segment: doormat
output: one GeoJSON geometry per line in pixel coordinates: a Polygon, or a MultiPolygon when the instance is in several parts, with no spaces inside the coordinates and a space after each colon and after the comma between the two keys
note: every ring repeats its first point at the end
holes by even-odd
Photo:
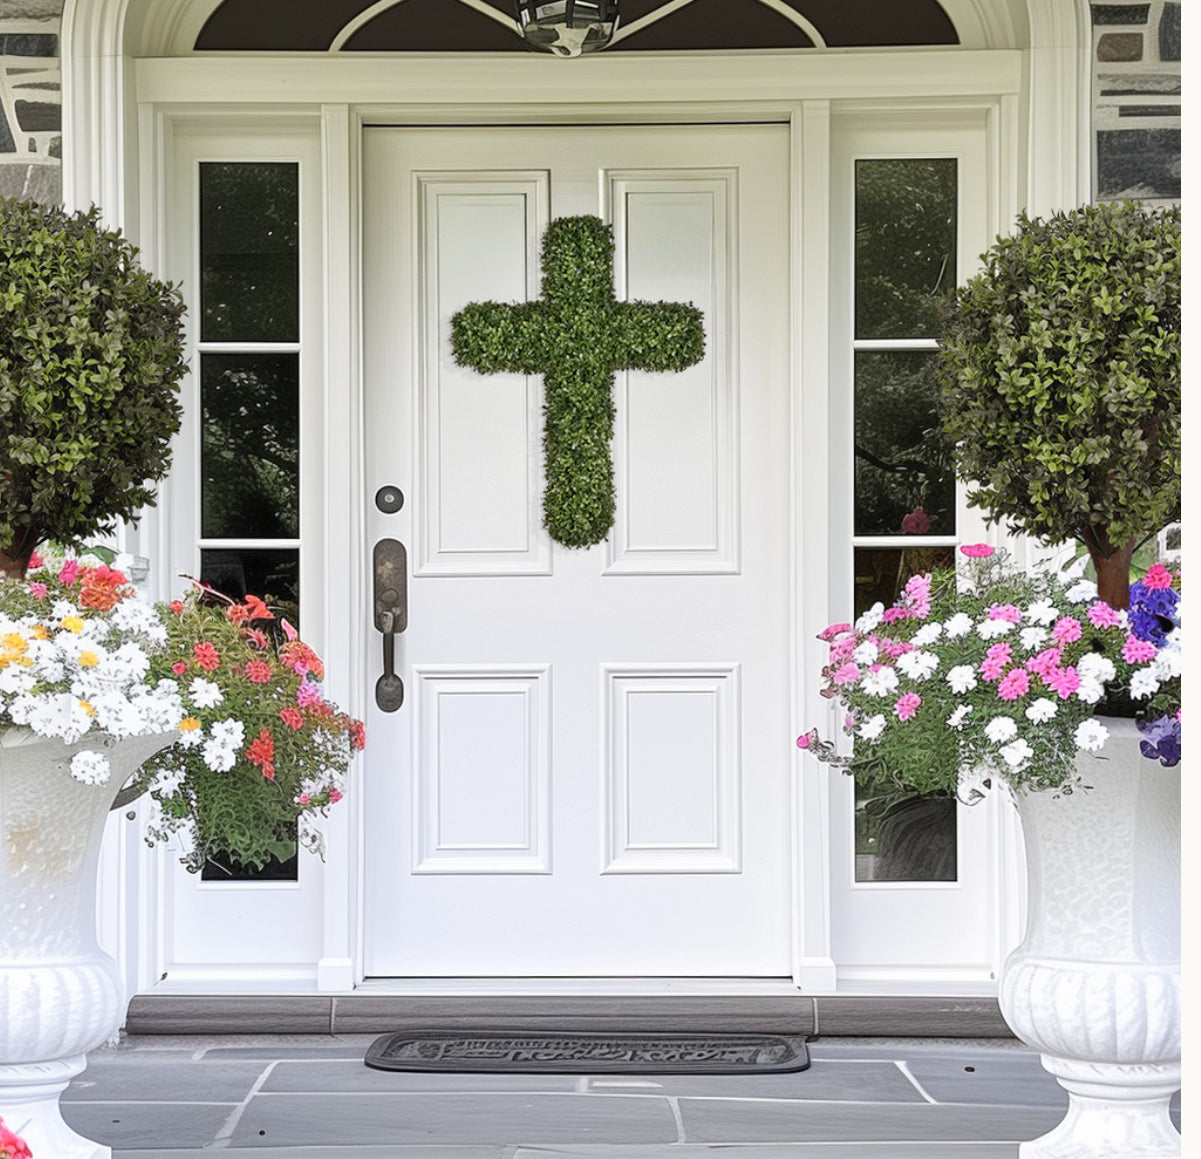
{"type": "Polygon", "coordinates": [[[369,1047],[364,1060],[367,1066],[382,1070],[472,1073],[553,1073],[576,1074],[606,1073],[699,1074],[758,1074],[795,1072],[809,1068],[809,1058],[804,1038],[765,1034],[645,1034],[559,1033],[495,1031],[467,1034],[423,1030],[382,1035],[369,1047]]]}

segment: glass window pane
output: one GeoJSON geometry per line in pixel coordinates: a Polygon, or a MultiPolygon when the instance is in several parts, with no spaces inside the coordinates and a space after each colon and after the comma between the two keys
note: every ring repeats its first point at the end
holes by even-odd
{"type": "Polygon", "coordinates": [[[298,355],[266,355],[204,354],[201,360],[202,441],[201,465],[202,535],[206,538],[292,539],[299,536],[299,410],[298,355]]]}
{"type": "Polygon", "coordinates": [[[856,338],[937,337],[935,308],[938,296],[956,284],[957,162],[954,158],[930,159],[857,160],[855,212],[856,254],[855,281],[856,338]]]}
{"type": "Polygon", "coordinates": [[[299,341],[298,212],[298,165],[293,162],[208,162],[200,164],[201,340],[207,342],[260,341],[299,341]]]}
{"type": "MultiPolygon", "coordinates": [[[[956,881],[957,822],[954,798],[940,796],[928,797],[899,791],[893,783],[884,780],[871,784],[855,783],[855,881],[956,881]]],[[[954,566],[954,548],[946,547],[856,548],[854,552],[855,574],[854,614],[856,618],[878,601],[890,607],[912,575],[954,566]]]]}
{"type": "Polygon", "coordinates": [[[855,353],[855,533],[859,535],[926,534],[949,536],[955,534],[955,496],[952,443],[941,429],[938,411],[939,389],[934,377],[935,352],[859,352],[855,353]]]}
{"type": "Polygon", "coordinates": [[[201,581],[231,598],[242,599],[248,594],[258,595],[278,617],[285,618],[299,629],[299,592],[298,588],[299,554],[297,549],[280,548],[246,549],[221,548],[201,550],[201,581]]]}

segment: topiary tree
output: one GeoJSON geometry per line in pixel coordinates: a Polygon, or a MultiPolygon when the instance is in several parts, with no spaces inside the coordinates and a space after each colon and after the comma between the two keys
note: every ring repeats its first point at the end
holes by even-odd
{"type": "Polygon", "coordinates": [[[0,199],[0,576],[23,577],[35,548],[47,539],[69,544],[111,529],[118,517],[128,519],[156,499],[152,484],[165,477],[170,463],[169,441],[180,425],[178,383],[185,370],[182,319],[184,307],[178,290],[152,277],[136,260],[136,250],[116,231],[101,227],[98,209],[73,213],[27,201],[0,199]]]}
{"type": "Polygon", "coordinates": [[[939,363],[945,429],[956,444],[956,474],[978,486],[968,497],[969,505],[987,508],[989,522],[1006,521],[1047,544],[1077,539],[1085,545],[1096,569],[1099,596],[1115,608],[1128,608],[1130,559],[1139,543],[1180,517],[1181,292],[1180,209],[1149,210],[1128,202],[1089,206],[1042,220],[1020,215],[1015,235],[999,239],[984,257],[984,269],[956,292],[941,315],[942,336],[939,363]]]}

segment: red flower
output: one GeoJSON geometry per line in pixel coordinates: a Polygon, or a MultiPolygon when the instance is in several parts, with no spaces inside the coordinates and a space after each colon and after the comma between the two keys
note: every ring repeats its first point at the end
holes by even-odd
{"type": "Polygon", "coordinates": [[[331,788],[329,794],[329,800],[331,804],[335,804],[343,798],[343,795],[341,791],[335,788],[331,788]]]}
{"type": "Polygon", "coordinates": [[[261,767],[264,776],[270,779],[274,779],[274,744],[272,734],[268,728],[263,728],[258,736],[250,745],[246,751],[246,758],[254,765],[261,767]]]}
{"type": "Polygon", "coordinates": [[[314,651],[306,644],[297,639],[288,641],[279,650],[279,655],[282,662],[290,666],[302,677],[311,672],[315,681],[321,681],[324,676],[323,663],[314,651]]]}
{"type": "Polygon", "coordinates": [[[85,567],[80,571],[83,581],[79,602],[80,606],[103,611],[111,610],[122,598],[120,589],[128,583],[126,576],[121,572],[109,569],[105,564],[98,567],[85,567]]]}
{"type": "Polygon", "coordinates": [[[903,517],[901,524],[901,532],[908,534],[925,534],[931,530],[931,521],[921,506],[917,506],[909,513],[903,517]]]}
{"type": "Polygon", "coordinates": [[[184,603],[180,600],[173,600],[168,605],[170,610],[175,613],[178,614],[182,613],[184,609],[184,603]]]}
{"type": "Polygon", "coordinates": [[[270,642],[268,636],[262,630],[253,628],[243,629],[243,634],[251,645],[261,650],[265,650],[269,645],[270,642]]]}
{"type": "Polygon", "coordinates": [[[172,670],[175,675],[180,676],[184,675],[187,671],[187,663],[182,661],[178,661],[172,664],[172,670]]]}
{"type": "Polygon", "coordinates": [[[45,560],[36,550],[31,554],[28,566],[31,569],[36,569],[44,566],[45,560]]]}
{"type": "Polygon", "coordinates": [[[246,663],[244,671],[247,677],[251,682],[265,684],[270,682],[272,675],[272,666],[263,660],[253,659],[246,663]]]}
{"type": "Polygon", "coordinates": [[[244,604],[250,619],[275,619],[274,614],[270,611],[261,598],[255,595],[246,595],[244,604]]]}
{"type": "Polygon", "coordinates": [[[362,721],[358,720],[352,720],[349,729],[351,745],[353,751],[361,751],[365,748],[366,740],[365,727],[362,721]]]}
{"type": "Polygon", "coordinates": [[[207,671],[212,671],[220,666],[220,657],[212,642],[203,641],[194,645],[193,654],[200,667],[207,671]]]}
{"type": "Polygon", "coordinates": [[[298,730],[303,727],[304,719],[302,713],[296,708],[288,706],[280,710],[279,715],[280,719],[287,725],[294,730],[298,730]]]}

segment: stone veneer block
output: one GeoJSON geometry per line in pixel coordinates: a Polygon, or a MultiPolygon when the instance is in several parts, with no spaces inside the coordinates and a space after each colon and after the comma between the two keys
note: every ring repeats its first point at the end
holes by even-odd
{"type": "Polygon", "coordinates": [[[42,19],[60,16],[63,8],[63,0],[0,0],[0,19],[42,19]]]}
{"type": "Polygon", "coordinates": [[[1171,73],[1111,73],[1098,75],[1099,95],[1103,97],[1111,96],[1158,95],[1168,96],[1181,94],[1181,78],[1179,74],[1171,73]]]}
{"type": "Polygon", "coordinates": [[[30,164],[13,159],[7,163],[0,163],[0,197],[29,199],[45,204],[61,204],[61,166],[56,162],[42,162],[30,164]]]}
{"type": "Polygon", "coordinates": [[[1148,19],[1150,4],[1093,4],[1091,8],[1092,14],[1093,25],[1120,25],[1145,24],[1148,19]]]}
{"type": "Polygon", "coordinates": [[[1097,134],[1097,198],[1107,200],[1128,197],[1140,199],[1152,198],[1178,199],[1181,191],[1181,131],[1175,128],[1099,130],[1097,134]]]}
{"type": "Polygon", "coordinates": [[[9,33],[0,35],[0,56],[13,56],[43,58],[52,58],[58,55],[58,35],[35,33],[9,33]]]}
{"type": "Polygon", "coordinates": [[[1179,117],[1181,112],[1180,105],[1126,105],[1119,108],[1119,117],[1179,117]]]}
{"type": "Polygon", "coordinates": [[[1159,26],[1159,56],[1162,61],[1181,61],[1181,19],[1180,4],[1167,2],[1164,6],[1159,26]]]}
{"type": "Polygon", "coordinates": [[[15,101],[15,110],[20,129],[26,132],[49,131],[60,132],[62,127],[62,110],[59,104],[47,102],[20,100],[15,101]]]}
{"type": "MultiPolygon", "coordinates": [[[[14,141],[7,117],[2,106],[0,106],[0,152],[7,153],[15,152],[15,145],[14,141]]],[[[5,192],[2,196],[13,196],[13,194],[5,192]]]]}
{"type": "Polygon", "coordinates": [[[1096,51],[1097,59],[1102,62],[1118,62],[1141,61],[1143,57],[1143,33],[1108,33],[1101,36],[1098,42],[1096,51]]]}

